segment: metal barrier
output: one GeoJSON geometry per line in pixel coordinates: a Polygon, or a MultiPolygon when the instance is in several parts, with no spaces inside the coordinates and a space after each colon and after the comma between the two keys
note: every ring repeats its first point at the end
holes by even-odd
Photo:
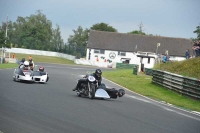
{"type": "Polygon", "coordinates": [[[138,66],[136,64],[133,68],[133,73],[134,75],[138,75],[138,66]]]}
{"type": "MultiPolygon", "coordinates": [[[[123,69],[121,68],[131,69],[135,67],[136,65],[136,64],[132,64],[120,63],[116,63],[116,68],[118,68],[123,69]]],[[[138,66],[139,65],[137,65],[137,66],[138,66]]]]}
{"type": "Polygon", "coordinates": [[[165,71],[157,70],[151,70],[153,71],[153,75],[152,82],[160,85],[169,89],[177,92],[183,95],[185,95],[193,98],[198,99],[200,100],[200,81],[194,78],[186,77],[179,75],[171,73],[165,71]]]}
{"type": "Polygon", "coordinates": [[[148,75],[152,76],[153,74],[153,70],[149,68],[144,68],[144,71],[146,75],[148,75]]]}

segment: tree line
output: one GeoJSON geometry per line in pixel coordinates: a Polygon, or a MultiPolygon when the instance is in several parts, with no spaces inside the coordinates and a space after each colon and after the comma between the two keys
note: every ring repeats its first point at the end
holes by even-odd
{"type": "MultiPolygon", "coordinates": [[[[89,37],[88,34],[90,30],[106,31],[111,32],[119,32],[115,28],[105,23],[98,23],[93,25],[88,29],[89,28],[83,29],[80,25],[76,30],[72,30],[74,35],[70,35],[68,39],[68,42],[64,42],[61,36],[61,32],[58,23],[54,29],[52,26],[52,21],[47,19],[46,15],[45,15],[38,11],[37,13],[26,17],[21,17],[19,16],[15,22],[9,21],[8,23],[6,22],[2,22],[2,26],[0,30],[0,47],[5,47],[9,48],[11,47],[22,48],[39,50],[52,51],[69,54],[72,55],[79,57],[84,57],[86,53],[87,42],[89,37]],[[6,26],[8,30],[7,34],[7,37],[5,36],[6,32],[6,26]]],[[[143,32],[142,27],[143,27],[142,22],[139,26],[139,30],[136,30],[128,32],[130,34],[135,34],[148,35],[143,32]]],[[[193,32],[197,34],[197,38],[200,38],[200,26],[195,27],[198,28],[193,32]]],[[[151,34],[147,34],[151,36],[153,35],[151,34]]]]}

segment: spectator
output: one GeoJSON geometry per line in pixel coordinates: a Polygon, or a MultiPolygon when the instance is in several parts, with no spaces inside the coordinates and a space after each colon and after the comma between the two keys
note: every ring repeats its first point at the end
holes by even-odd
{"type": "Polygon", "coordinates": [[[199,55],[199,51],[200,47],[198,42],[194,41],[194,45],[193,45],[192,49],[195,53],[195,57],[198,57],[199,55]]]}
{"type": "Polygon", "coordinates": [[[169,62],[169,59],[170,57],[167,53],[166,57],[166,61],[169,62]]]}
{"type": "Polygon", "coordinates": [[[167,62],[167,58],[166,53],[163,57],[162,61],[164,62],[162,63],[166,63],[167,62]]]}
{"type": "Polygon", "coordinates": [[[164,55],[161,53],[159,57],[159,63],[162,62],[164,55]]]}
{"type": "Polygon", "coordinates": [[[194,55],[191,55],[190,58],[194,58],[194,55]]]}
{"type": "Polygon", "coordinates": [[[185,53],[185,58],[188,59],[190,58],[190,54],[188,48],[185,53]]]}

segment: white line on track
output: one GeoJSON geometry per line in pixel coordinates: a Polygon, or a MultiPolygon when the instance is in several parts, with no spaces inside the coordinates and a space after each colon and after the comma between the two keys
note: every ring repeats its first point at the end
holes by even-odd
{"type": "MultiPolygon", "coordinates": [[[[142,95],[138,93],[132,91],[120,85],[105,78],[104,79],[106,80],[123,88],[130,92],[134,93],[146,99],[148,99],[148,100],[143,100],[141,101],[147,102],[149,100],[149,104],[150,103],[153,103],[151,102],[150,101],[152,101],[159,104],[156,104],[158,106],[164,107],[162,105],[163,105],[171,107],[185,112],[190,113],[195,115],[200,116],[200,112],[194,111],[190,111],[183,109],[180,108],[173,105],[169,103],[167,103],[164,101],[157,101],[148,97],[142,95]],[[160,104],[162,104],[160,106],[159,103],[160,104]]],[[[137,97],[132,96],[125,94],[126,97],[126,95],[131,98],[137,99],[137,97]]],[[[182,114],[182,113],[177,112],[177,113],[182,114]]],[[[140,99],[142,98],[138,99],[138,100],[142,100],[140,99]]],[[[195,119],[197,119],[196,117],[195,119]]]]}

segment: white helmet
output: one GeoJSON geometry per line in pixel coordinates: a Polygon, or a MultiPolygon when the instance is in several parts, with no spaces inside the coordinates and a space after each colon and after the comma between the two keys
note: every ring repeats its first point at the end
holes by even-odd
{"type": "Polygon", "coordinates": [[[27,61],[25,61],[24,64],[25,67],[28,67],[29,66],[29,62],[27,61]]]}

